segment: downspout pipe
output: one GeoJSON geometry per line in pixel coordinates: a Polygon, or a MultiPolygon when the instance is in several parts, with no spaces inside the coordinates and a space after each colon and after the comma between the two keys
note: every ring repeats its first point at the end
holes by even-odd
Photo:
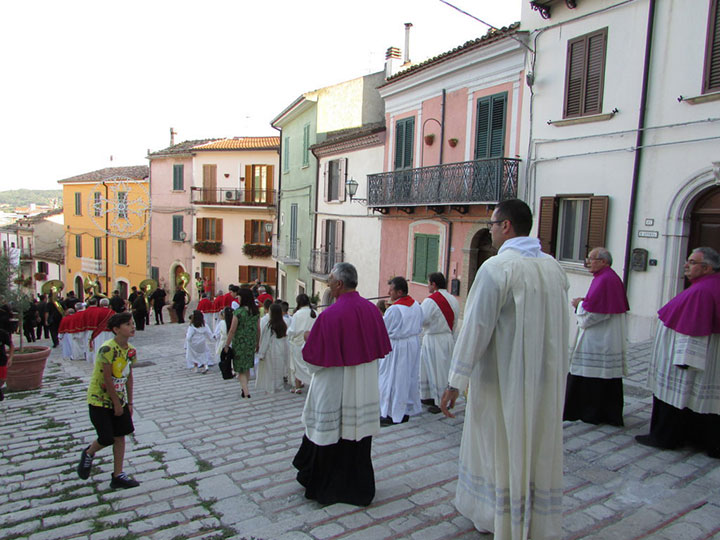
{"type": "Polygon", "coordinates": [[[446,89],[443,89],[442,92],[441,115],[440,128],[440,143],[439,160],[439,164],[442,165],[443,163],[444,144],[445,126],[446,99],[446,89]]]}
{"type": "Polygon", "coordinates": [[[623,281],[624,286],[627,292],[629,279],[631,250],[637,201],[637,194],[638,190],[645,130],[645,121],[648,92],[648,83],[651,59],[651,54],[655,14],[655,0],[649,0],[648,9],[648,16],[642,84],[635,149],[635,155],[632,178],[626,236],[626,242],[624,258],[623,281]]]}

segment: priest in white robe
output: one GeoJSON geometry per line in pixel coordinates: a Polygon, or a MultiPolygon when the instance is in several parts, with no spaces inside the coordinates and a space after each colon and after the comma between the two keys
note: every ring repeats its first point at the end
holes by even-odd
{"type": "Polygon", "coordinates": [[[392,303],[387,309],[383,317],[392,346],[392,351],[379,362],[380,421],[382,427],[409,421],[410,416],[422,413],[419,388],[420,338],[423,321],[423,311],[419,304],[408,295],[408,284],[404,278],[397,276],[388,281],[390,299],[392,303]]]}
{"type": "Polygon", "coordinates": [[[298,469],[297,481],[305,487],[305,496],[322,504],[343,503],[364,506],[369,505],[375,494],[375,484],[371,456],[372,436],[379,431],[378,359],[383,357],[390,349],[390,342],[381,315],[375,306],[357,293],[357,270],[350,263],[338,263],[333,267],[328,280],[328,286],[336,302],[321,313],[309,334],[302,353],[313,374],[302,415],[302,420],[305,430],[301,446],[293,461],[293,466],[298,469]]]}
{"type": "Polygon", "coordinates": [[[612,256],[608,250],[602,247],[591,249],[585,263],[594,277],[586,297],[573,299],[572,304],[576,311],[579,328],[575,344],[570,356],[570,372],[568,376],[563,419],[567,421],[579,420],[593,424],[624,425],[622,415],[624,402],[622,377],[627,373],[626,360],[627,345],[626,330],[626,312],[630,309],[621,278],[612,269],[612,256]]]}
{"type": "Polygon", "coordinates": [[[498,254],[484,262],[476,276],[467,300],[463,325],[455,345],[447,389],[442,397],[441,408],[448,417],[461,391],[468,390],[455,503],[459,511],[472,521],[479,531],[494,533],[496,539],[511,540],[562,538],[563,457],[562,411],[568,360],[568,280],[558,262],[542,252],[538,239],[528,237],[532,224],[531,211],[525,203],[516,199],[501,202],[493,212],[490,225],[493,246],[499,249],[498,254]]]}
{"type": "Polygon", "coordinates": [[[428,406],[428,411],[434,414],[440,413],[439,404],[443,393],[447,385],[451,359],[458,325],[459,311],[459,301],[447,291],[446,277],[440,271],[428,275],[428,289],[430,294],[421,304],[423,315],[423,334],[421,348],[420,375],[420,383],[421,403],[428,406]]]}
{"type": "Polygon", "coordinates": [[[673,449],[688,445],[706,451],[710,457],[720,458],[720,254],[710,247],[700,247],[692,251],[685,265],[685,275],[692,284],[659,310],[660,325],[657,332],[648,374],[648,386],[654,395],[649,434],[636,436],[636,440],[643,445],[666,449],[673,449]]]}

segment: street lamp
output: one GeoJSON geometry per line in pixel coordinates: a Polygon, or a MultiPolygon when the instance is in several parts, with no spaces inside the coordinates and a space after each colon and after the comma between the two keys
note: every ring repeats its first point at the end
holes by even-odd
{"type": "Polygon", "coordinates": [[[354,197],[357,192],[358,186],[358,182],[351,177],[346,182],[346,188],[348,193],[350,197],[350,201],[353,202],[353,201],[358,202],[362,204],[366,204],[368,199],[362,199],[354,197]]]}
{"type": "Polygon", "coordinates": [[[272,221],[268,221],[264,223],[264,229],[266,233],[266,235],[271,236],[273,228],[273,223],[272,221]]]}

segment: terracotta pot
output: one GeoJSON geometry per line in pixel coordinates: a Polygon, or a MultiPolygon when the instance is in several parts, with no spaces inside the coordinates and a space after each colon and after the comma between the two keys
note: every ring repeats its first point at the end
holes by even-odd
{"type": "Polygon", "coordinates": [[[427,134],[429,135],[425,135],[424,140],[426,145],[432,145],[435,137],[434,134],[427,134]]]}
{"type": "Polygon", "coordinates": [[[39,346],[27,346],[23,349],[32,349],[32,352],[15,353],[13,357],[13,364],[8,368],[7,381],[7,386],[9,391],[22,391],[38,389],[42,386],[42,379],[47,359],[52,351],[49,347],[39,346]]]}
{"type": "Polygon", "coordinates": [[[459,142],[457,138],[450,138],[448,141],[449,146],[453,148],[457,146],[458,142],[459,142]]]}

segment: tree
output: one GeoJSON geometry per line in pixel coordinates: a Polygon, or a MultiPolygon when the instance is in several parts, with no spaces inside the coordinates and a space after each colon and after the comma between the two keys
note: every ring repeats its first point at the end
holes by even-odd
{"type": "Polygon", "coordinates": [[[23,345],[23,315],[30,307],[33,297],[31,293],[26,290],[24,284],[17,283],[22,279],[17,268],[11,264],[8,256],[4,254],[0,256],[0,305],[7,305],[12,313],[17,315],[19,325],[20,341],[19,349],[21,352],[23,345]]]}

